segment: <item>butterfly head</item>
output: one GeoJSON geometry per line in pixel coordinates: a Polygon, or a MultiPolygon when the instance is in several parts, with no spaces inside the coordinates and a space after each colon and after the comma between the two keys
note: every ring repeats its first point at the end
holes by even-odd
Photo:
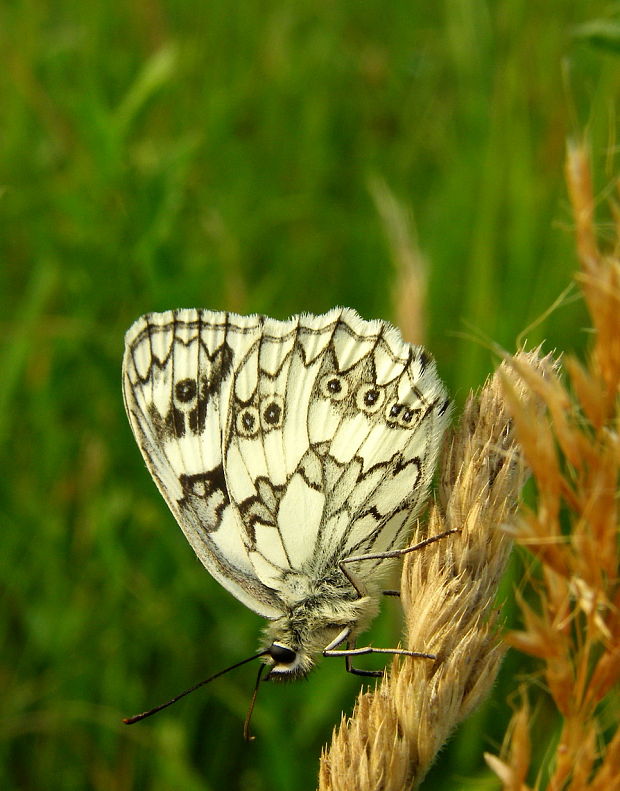
{"type": "Polygon", "coordinates": [[[280,642],[275,641],[268,647],[265,661],[269,666],[269,670],[267,678],[277,680],[290,680],[303,677],[308,673],[313,664],[312,660],[308,657],[306,652],[302,650],[292,648],[280,642]]]}
{"type": "Polygon", "coordinates": [[[325,630],[325,639],[321,641],[319,645],[308,645],[301,642],[298,637],[286,635],[278,639],[274,639],[266,649],[264,660],[269,668],[266,679],[278,681],[296,680],[305,677],[314,667],[316,658],[321,655],[321,651],[329,642],[327,635],[334,634],[335,630],[325,630]]]}
{"type": "Polygon", "coordinates": [[[357,634],[364,629],[376,612],[377,604],[373,596],[365,596],[353,600],[341,596],[337,598],[320,596],[310,598],[300,603],[288,614],[270,623],[265,630],[265,652],[264,661],[270,667],[267,676],[270,680],[291,680],[305,677],[315,665],[316,660],[323,652],[341,634],[342,641],[354,639],[357,634]]]}
{"type": "Polygon", "coordinates": [[[279,681],[293,680],[305,677],[315,665],[315,658],[329,641],[323,628],[319,630],[320,637],[308,629],[307,624],[303,623],[296,619],[286,616],[271,623],[266,629],[265,654],[264,660],[269,668],[267,675],[267,679],[279,681]]]}

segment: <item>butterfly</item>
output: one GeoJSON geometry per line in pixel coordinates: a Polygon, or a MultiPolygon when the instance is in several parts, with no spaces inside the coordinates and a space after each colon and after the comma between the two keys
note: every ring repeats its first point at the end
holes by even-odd
{"type": "Polygon", "coordinates": [[[403,341],[397,328],[382,320],[365,321],[351,308],[335,308],[322,315],[300,314],[284,322],[260,315],[243,316],[228,312],[188,309],[146,314],[127,331],[123,370],[123,393],[130,424],[149,471],[198,558],[216,580],[247,607],[268,620],[260,656],[273,680],[306,676],[320,656],[345,656],[348,670],[371,676],[377,672],[352,669],[350,657],[369,652],[417,654],[399,649],[355,648],[355,641],[375,615],[389,559],[402,555],[414,520],[427,495],[451,405],[429,352],[403,341]]]}

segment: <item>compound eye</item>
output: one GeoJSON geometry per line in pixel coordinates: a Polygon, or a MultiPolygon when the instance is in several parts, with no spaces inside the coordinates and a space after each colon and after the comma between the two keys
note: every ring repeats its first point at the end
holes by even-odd
{"type": "Polygon", "coordinates": [[[345,377],[336,373],[332,373],[323,377],[320,383],[320,389],[323,396],[334,401],[341,401],[347,397],[349,390],[349,386],[345,377]]]}
{"type": "Polygon", "coordinates": [[[279,664],[292,664],[295,660],[297,656],[296,652],[285,646],[275,643],[273,643],[269,649],[268,653],[275,662],[279,664]]]}

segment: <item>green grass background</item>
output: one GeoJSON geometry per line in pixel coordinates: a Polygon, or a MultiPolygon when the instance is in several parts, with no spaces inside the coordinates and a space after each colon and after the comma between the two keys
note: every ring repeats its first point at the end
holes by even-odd
{"type": "MultiPolygon", "coordinates": [[[[222,308],[284,316],[349,304],[367,317],[391,317],[395,268],[369,184],[381,178],[414,217],[419,243],[428,261],[427,341],[457,402],[493,368],[492,354],[470,334],[488,336],[511,350],[519,333],[546,310],[569,283],[576,266],[563,173],[566,136],[589,129],[602,195],[610,182],[619,73],[612,22],[618,3],[451,0],[435,3],[412,0],[247,0],[240,4],[173,0],[13,1],[0,5],[0,443],[0,645],[0,787],[8,789],[276,790],[313,788],[320,749],[343,710],[349,713],[361,680],[344,674],[341,663],[324,661],[305,683],[261,688],[254,720],[255,744],[243,744],[241,727],[256,669],[241,668],[152,720],[128,729],[119,718],[148,707],[255,651],[261,620],[221,590],[197,562],[144,468],[124,414],[119,385],[123,332],[141,312],[178,307],[222,308]],[[596,19],[610,35],[574,36],[575,27],[596,19]]],[[[521,664],[510,656],[491,700],[461,728],[439,759],[427,788],[497,788],[480,756],[501,742],[521,664]]],[[[586,344],[584,307],[571,299],[527,335],[532,344],[547,339],[546,347],[575,352],[586,344]]],[[[397,605],[389,601],[373,634],[377,644],[392,645],[399,635],[397,605]]]]}

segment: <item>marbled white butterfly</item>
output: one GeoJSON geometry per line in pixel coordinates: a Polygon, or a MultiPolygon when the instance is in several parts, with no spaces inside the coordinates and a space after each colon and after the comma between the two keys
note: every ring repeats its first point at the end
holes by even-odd
{"type": "Polygon", "coordinates": [[[271,679],[305,676],[319,656],[345,656],[348,670],[376,676],[374,671],[354,671],[350,664],[352,655],[374,652],[416,654],[398,649],[354,648],[356,638],[375,615],[388,558],[400,555],[420,506],[425,499],[449,413],[449,401],[430,354],[403,341],[397,329],[384,321],[365,321],[351,308],[336,308],[323,315],[301,314],[286,321],[207,310],[177,310],[140,317],[127,333],[123,372],[124,402],[135,437],[154,480],[199,559],[217,581],[249,608],[268,620],[262,657],[271,679]]]}

